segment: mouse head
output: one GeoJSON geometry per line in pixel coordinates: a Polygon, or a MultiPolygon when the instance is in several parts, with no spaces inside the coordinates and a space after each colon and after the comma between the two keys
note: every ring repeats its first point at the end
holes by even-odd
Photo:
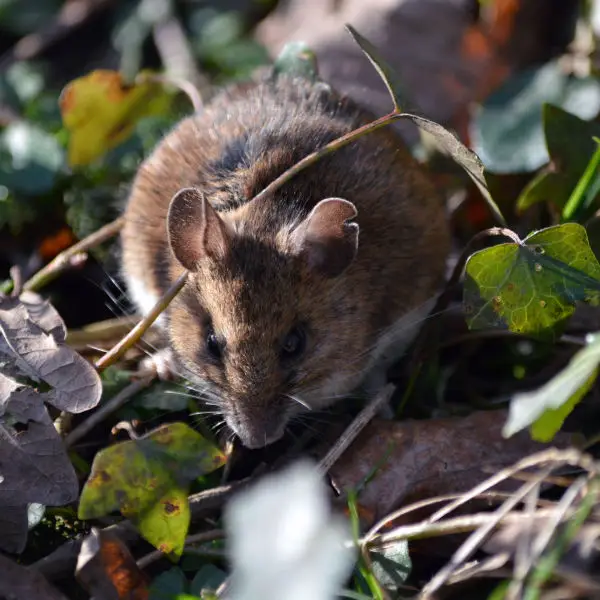
{"type": "Polygon", "coordinates": [[[173,348],[181,363],[206,392],[207,399],[221,410],[229,426],[247,447],[261,447],[281,437],[290,418],[304,408],[320,408],[328,399],[318,396],[345,352],[352,352],[356,336],[351,310],[340,310],[351,302],[340,280],[353,262],[358,249],[358,224],[348,222],[358,214],[353,204],[343,199],[331,198],[320,200],[308,215],[274,229],[271,220],[251,202],[235,210],[219,214],[198,189],[186,188],[174,196],[168,214],[168,234],[170,247],[177,261],[191,273],[188,281],[170,312],[169,329],[173,348]],[[335,332],[349,332],[347,339],[335,332]]]}

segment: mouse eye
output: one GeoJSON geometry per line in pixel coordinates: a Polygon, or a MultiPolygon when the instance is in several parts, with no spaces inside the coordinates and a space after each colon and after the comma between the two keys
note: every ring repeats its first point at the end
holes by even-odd
{"type": "Polygon", "coordinates": [[[284,359],[289,359],[296,358],[302,354],[305,348],[305,334],[302,328],[297,326],[292,328],[285,338],[281,347],[281,357],[284,359]]]}
{"type": "Polygon", "coordinates": [[[214,331],[210,330],[207,335],[206,340],[206,348],[211,357],[217,359],[221,359],[222,352],[221,345],[214,331]]]}

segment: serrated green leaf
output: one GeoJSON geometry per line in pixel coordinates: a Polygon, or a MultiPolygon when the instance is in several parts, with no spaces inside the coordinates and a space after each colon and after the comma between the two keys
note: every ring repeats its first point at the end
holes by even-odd
{"type": "Polygon", "coordinates": [[[561,210],[576,186],[596,148],[593,137],[600,136],[600,124],[593,121],[587,121],[550,104],[546,104],[543,109],[543,123],[546,147],[552,162],[526,186],[517,201],[517,210],[521,213],[537,202],[550,202],[561,210]]]}
{"type": "Polygon", "coordinates": [[[161,427],[139,439],[125,442],[108,447],[97,454],[92,465],[92,473],[82,491],[79,508],[79,519],[97,518],[118,509],[135,524],[143,537],[165,553],[177,556],[181,554],[190,519],[187,495],[190,483],[199,476],[210,472],[224,464],[225,458],[221,451],[183,423],[173,423],[161,427]]]}
{"type": "Polygon", "coordinates": [[[585,228],[577,223],[569,223],[548,228],[529,235],[521,244],[513,243],[500,244],[473,254],[467,262],[463,300],[464,310],[469,328],[478,329],[494,327],[543,338],[555,338],[573,312],[577,301],[585,301],[598,296],[600,289],[600,266],[589,245],[585,228]]]}
{"type": "Polygon", "coordinates": [[[593,119],[600,110],[600,81],[594,77],[579,78],[566,74],[557,60],[540,67],[532,68],[514,75],[485,101],[476,114],[470,129],[473,148],[490,171],[502,173],[533,172],[549,161],[544,137],[541,106],[545,103],[551,103],[583,119],[593,119]]]}
{"type": "Polygon", "coordinates": [[[543,386],[534,391],[515,394],[511,401],[508,419],[503,430],[503,436],[508,437],[530,426],[533,439],[542,442],[550,441],[562,425],[565,419],[587,393],[596,379],[600,362],[600,335],[588,335],[588,345],[574,355],[566,367],[543,386]]]}

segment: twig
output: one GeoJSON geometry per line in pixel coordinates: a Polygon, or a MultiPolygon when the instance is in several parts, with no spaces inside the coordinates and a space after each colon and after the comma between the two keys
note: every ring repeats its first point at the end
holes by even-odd
{"type": "Polygon", "coordinates": [[[394,384],[388,384],[379,394],[372,399],[369,403],[357,416],[340,437],[324,458],[320,462],[317,469],[323,474],[328,472],[328,471],[355,439],[365,426],[370,422],[380,409],[392,396],[396,388],[394,384]]]}
{"type": "Polygon", "coordinates": [[[125,336],[109,351],[96,362],[95,366],[98,371],[102,371],[114,363],[130,348],[138,342],[138,341],[170,303],[181,289],[187,280],[188,273],[186,270],[170,287],[154,306],[150,312],[125,336]]]}
{"type": "Polygon", "coordinates": [[[546,549],[557,532],[558,527],[563,520],[567,517],[570,510],[577,497],[584,487],[588,484],[589,480],[587,476],[582,476],[564,493],[555,510],[544,527],[538,534],[533,543],[527,558],[527,562],[524,566],[524,573],[515,592],[514,598],[520,598],[520,594],[525,578],[531,571],[534,566],[539,564],[539,560],[546,549]]]}
{"type": "Polygon", "coordinates": [[[447,580],[458,566],[469,558],[494,529],[513,509],[526,496],[555,469],[557,465],[551,464],[529,482],[525,484],[496,510],[491,515],[491,520],[481,526],[468,537],[455,552],[448,563],[426,584],[422,591],[421,598],[430,598],[447,580]]]}
{"type": "Polygon", "coordinates": [[[533,515],[519,511],[509,512],[500,520],[492,513],[486,512],[463,516],[455,517],[446,520],[430,523],[423,521],[418,523],[401,526],[390,532],[381,535],[369,541],[364,537],[359,542],[369,550],[385,547],[400,541],[408,541],[471,532],[483,526],[490,525],[494,528],[500,525],[526,525],[531,520],[545,520],[553,516],[556,510],[555,508],[537,510],[533,515]]]}
{"type": "Polygon", "coordinates": [[[57,255],[54,259],[43,268],[31,277],[23,286],[24,291],[37,291],[44,286],[53,280],[64,271],[72,266],[72,260],[79,255],[83,254],[88,250],[98,245],[108,239],[116,235],[122,228],[124,224],[124,217],[119,217],[114,221],[104,226],[98,230],[57,255]]]}
{"type": "Polygon", "coordinates": [[[146,81],[156,82],[162,85],[171,85],[179,89],[187,95],[192,105],[195,112],[200,112],[203,106],[202,97],[198,89],[190,82],[184,79],[165,74],[147,74],[145,73],[140,75],[137,81],[141,82],[146,81]]]}
{"type": "Polygon", "coordinates": [[[317,162],[323,157],[336,151],[365,135],[390,124],[406,115],[400,113],[392,112],[354,130],[347,134],[343,135],[308,155],[302,159],[279,176],[253,198],[252,201],[259,201],[279,189],[296,175],[310,166],[317,162]]]}
{"type": "Polygon", "coordinates": [[[442,518],[462,505],[503,481],[510,478],[514,474],[529,468],[543,465],[550,462],[556,467],[566,464],[576,465],[591,472],[597,473],[597,466],[592,458],[573,448],[562,450],[552,448],[529,456],[515,464],[502,470],[475,487],[455,501],[449,504],[432,515],[428,521],[433,522],[442,518]]]}
{"type": "Polygon", "coordinates": [[[119,317],[89,324],[80,329],[70,330],[67,333],[66,344],[76,350],[83,350],[89,348],[90,344],[96,344],[99,342],[104,342],[113,341],[128,333],[139,318],[132,316],[119,317]]]}
{"type": "MultiPolygon", "coordinates": [[[[204,543],[224,538],[225,534],[223,530],[217,529],[194,534],[186,537],[184,549],[193,544],[204,543]]],[[[165,553],[159,550],[151,552],[137,561],[137,566],[141,568],[145,568],[153,562],[166,556],[165,553]]]]}
{"type": "Polygon", "coordinates": [[[131,398],[140,391],[149,386],[156,377],[151,375],[131,383],[93,413],[66,436],[64,442],[67,447],[71,446],[77,441],[83,437],[96,426],[104,420],[108,415],[117,410],[131,398]]]}
{"type": "Polygon", "coordinates": [[[153,38],[167,74],[167,80],[171,80],[187,94],[194,105],[195,111],[199,111],[202,107],[201,97],[206,97],[210,89],[210,84],[207,78],[199,71],[186,35],[176,15],[170,14],[165,20],[155,25],[153,29],[153,38]],[[184,89],[184,85],[194,92],[184,89]]]}
{"type": "Polygon", "coordinates": [[[244,488],[253,481],[253,478],[248,478],[210,489],[192,495],[188,497],[192,519],[198,519],[207,512],[221,507],[235,494],[244,488]]]}

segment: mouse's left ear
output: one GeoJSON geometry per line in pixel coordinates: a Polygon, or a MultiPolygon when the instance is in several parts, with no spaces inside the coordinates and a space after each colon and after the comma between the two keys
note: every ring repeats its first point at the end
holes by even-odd
{"type": "Polygon", "coordinates": [[[359,229],[358,224],[349,221],[357,216],[357,211],[354,204],[341,198],[329,198],[321,201],[314,207],[310,213],[291,234],[292,247],[296,253],[305,259],[309,267],[330,278],[338,276],[351,264],[357,254],[359,229]]]}
{"type": "Polygon", "coordinates": [[[208,201],[203,193],[196,188],[183,188],[172,199],[168,210],[167,225],[169,244],[177,260],[188,270],[195,270],[199,261],[206,257],[219,259],[225,257],[230,244],[230,234],[225,223],[208,201]]]}

